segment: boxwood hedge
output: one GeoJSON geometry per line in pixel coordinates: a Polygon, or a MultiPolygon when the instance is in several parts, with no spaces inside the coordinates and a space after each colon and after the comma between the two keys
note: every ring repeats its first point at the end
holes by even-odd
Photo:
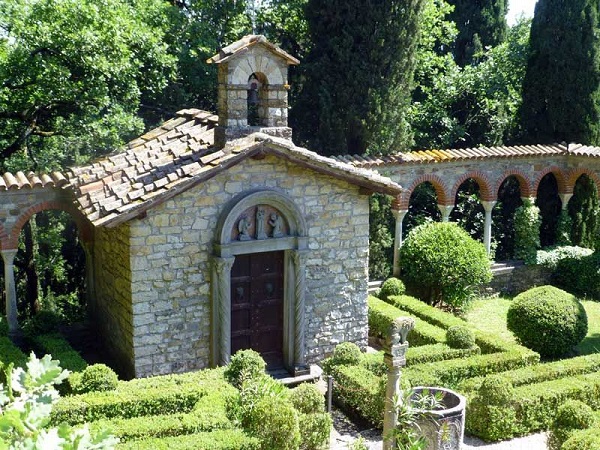
{"type": "Polygon", "coordinates": [[[217,430],[210,432],[202,432],[193,434],[174,437],[162,438],[150,438],[126,442],[117,445],[117,450],[188,450],[192,449],[197,450],[260,450],[260,443],[258,439],[249,436],[241,430],[237,429],[230,430],[217,430]]]}

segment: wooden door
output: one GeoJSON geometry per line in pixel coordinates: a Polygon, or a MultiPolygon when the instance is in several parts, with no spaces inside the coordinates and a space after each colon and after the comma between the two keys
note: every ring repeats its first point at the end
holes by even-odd
{"type": "Polygon", "coordinates": [[[283,367],[283,313],[284,273],[283,269],[284,251],[237,255],[231,272],[231,351],[232,355],[240,349],[253,349],[260,353],[267,363],[269,368],[283,367]]]}

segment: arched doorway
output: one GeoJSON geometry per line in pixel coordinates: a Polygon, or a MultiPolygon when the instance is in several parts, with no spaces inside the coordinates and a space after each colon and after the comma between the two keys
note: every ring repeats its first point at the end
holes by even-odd
{"type": "Polygon", "coordinates": [[[225,208],[219,219],[214,247],[212,282],[211,360],[213,365],[226,365],[236,350],[251,348],[261,353],[271,368],[282,366],[295,375],[306,373],[304,336],[305,332],[305,267],[308,250],[307,227],[301,212],[291,199],[281,192],[269,189],[261,189],[243,193],[232,200],[225,208]]]}

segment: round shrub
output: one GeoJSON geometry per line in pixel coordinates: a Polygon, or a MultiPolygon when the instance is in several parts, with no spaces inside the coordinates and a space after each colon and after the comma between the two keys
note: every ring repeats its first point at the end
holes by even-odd
{"type": "Polygon", "coordinates": [[[457,349],[469,349],[474,348],[476,344],[474,335],[472,331],[468,328],[463,326],[451,326],[446,332],[446,342],[449,347],[457,349]]]}
{"type": "Polygon", "coordinates": [[[587,335],[587,316],[585,310],[579,301],[572,295],[553,286],[540,286],[519,294],[512,302],[507,313],[507,327],[523,345],[539,353],[543,356],[554,357],[565,355],[587,335]]]}
{"type": "Polygon", "coordinates": [[[291,401],[293,405],[300,413],[307,414],[319,413],[324,412],[324,397],[315,384],[303,383],[291,391],[291,401]]]}
{"type": "Polygon", "coordinates": [[[248,430],[252,436],[257,437],[261,442],[261,450],[298,450],[300,442],[300,437],[298,413],[288,401],[279,397],[265,397],[258,402],[251,412],[248,423],[248,430]]]}
{"type": "Polygon", "coordinates": [[[434,305],[444,302],[455,307],[462,307],[473,294],[473,290],[477,285],[491,281],[490,260],[484,246],[470,237],[468,233],[454,223],[445,223],[431,222],[416,227],[409,233],[408,237],[400,249],[399,257],[403,273],[403,279],[412,287],[414,286],[422,300],[434,305]]]}
{"type": "Polygon", "coordinates": [[[593,428],[575,433],[568,439],[564,443],[561,448],[561,450],[596,450],[600,449],[600,435],[597,430],[598,429],[593,428]]]}
{"type": "Polygon", "coordinates": [[[112,369],[104,364],[95,364],[90,366],[89,366],[82,372],[80,381],[79,382],[78,390],[82,393],[96,391],[108,391],[113,390],[117,387],[118,381],[118,377],[112,369]]]}
{"type": "Polygon", "coordinates": [[[404,283],[399,279],[394,277],[391,277],[384,281],[378,294],[378,298],[384,301],[388,301],[388,298],[391,296],[403,295],[406,291],[404,283]]]}
{"type": "Polygon", "coordinates": [[[349,342],[344,342],[337,345],[334,350],[331,360],[333,365],[357,365],[361,362],[362,354],[361,350],[356,344],[349,342]]]}
{"type": "Polygon", "coordinates": [[[510,403],[514,400],[515,394],[514,389],[511,382],[501,375],[490,375],[485,378],[478,390],[478,399],[483,403],[490,405],[506,405],[510,403]]]}
{"type": "Polygon", "coordinates": [[[244,380],[254,378],[265,373],[266,363],[259,353],[250,349],[245,350],[241,350],[231,357],[231,360],[224,373],[225,379],[239,390],[244,380]]]}
{"type": "Polygon", "coordinates": [[[571,436],[573,431],[586,429],[591,427],[595,421],[593,409],[579,400],[568,400],[558,408],[556,416],[550,428],[550,432],[548,440],[548,446],[550,450],[560,450],[564,442],[571,436]]]}

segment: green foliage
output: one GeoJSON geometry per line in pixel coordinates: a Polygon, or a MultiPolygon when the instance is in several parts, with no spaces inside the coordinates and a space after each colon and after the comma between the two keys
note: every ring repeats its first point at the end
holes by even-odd
{"type": "Polygon", "coordinates": [[[585,256],[592,254],[593,250],[576,246],[560,246],[553,248],[549,248],[537,251],[536,264],[543,266],[556,271],[559,261],[566,259],[579,259],[585,256]]]}
{"type": "Polygon", "coordinates": [[[500,405],[512,402],[515,398],[514,388],[510,382],[503,375],[493,375],[485,378],[478,390],[477,394],[483,403],[490,405],[500,405]]]}
{"type": "Polygon", "coordinates": [[[127,138],[142,131],[142,122],[136,115],[142,92],[155,92],[164,87],[167,79],[171,77],[175,61],[167,52],[163,17],[170,8],[167,3],[156,0],[127,1],[109,0],[100,3],[90,0],[7,0],[0,12],[0,23],[4,32],[2,50],[0,54],[0,101],[0,146],[6,170],[26,169],[38,165],[46,170],[79,161],[81,157],[94,156],[115,148],[127,138]],[[31,154],[35,156],[35,161],[28,160],[31,154]]]}
{"type": "Polygon", "coordinates": [[[62,366],[66,369],[73,372],[81,372],[87,367],[87,363],[76,350],[74,350],[66,339],[61,335],[57,333],[53,333],[36,336],[32,338],[29,338],[35,348],[39,350],[43,353],[51,354],[60,361],[62,366]]]}
{"type": "Polygon", "coordinates": [[[476,345],[465,349],[453,348],[445,344],[438,343],[438,344],[425,345],[417,347],[409,347],[406,358],[407,358],[407,367],[411,367],[417,365],[429,362],[433,362],[454,359],[464,359],[481,353],[480,348],[476,345]]]}
{"type": "Polygon", "coordinates": [[[225,379],[239,389],[245,380],[255,378],[265,373],[266,363],[257,351],[249,349],[246,350],[241,350],[231,357],[231,360],[224,373],[225,379]]]}
{"type": "Polygon", "coordinates": [[[557,224],[557,229],[556,244],[559,246],[569,246],[572,244],[571,235],[571,230],[573,226],[573,222],[569,214],[565,209],[561,209],[557,224]]]}
{"type": "Polygon", "coordinates": [[[457,349],[468,349],[472,348],[476,346],[475,337],[473,333],[469,328],[461,326],[451,326],[446,332],[446,342],[449,347],[457,349]]]}
{"type": "Polygon", "coordinates": [[[129,418],[141,416],[177,413],[187,413],[193,410],[198,401],[210,393],[228,389],[232,387],[223,379],[223,368],[178,375],[159,376],[143,379],[137,379],[129,381],[120,381],[114,391],[106,392],[94,392],[61,398],[52,412],[52,423],[63,423],[74,424],[88,422],[102,419],[123,418],[129,418]]]}
{"type": "Polygon", "coordinates": [[[539,144],[561,142],[584,142],[590,145],[597,145],[600,141],[599,111],[600,87],[597,81],[599,74],[599,37],[595,32],[598,28],[598,14],[596,2],[591,0],[575,0],[567,2],[555,0],[540,0],[537,5],[531,28],[530,46],[531,50],[523,86],[522,124],[524,132],[524,140],[539,144]]]}
{"type": "Polygon", "coordinates": [[[493,246],[495,246],[494,257],[495,261],[502,261],[509,260],[514,258],[515,231],[514,221],[516,209],[522,205],[520,185],[518,179],[514,176],[509,176],[502,183],[498,191],[498,200],[492,212],[492,230],[493,246]]]}
{"type": "Polygon", "coordinates": [[[54,311],[48,310],[41,310],[30,319],[25,322],[23,327],[26,335],[30,337],[35,337],[41,335],[46,335],[52,333],[57,333],[59,326],[62,322],[60,315],[54,311]]]}
{"type": "Polygon", "coordinates": [[[563,444],[561,450],[595,450],[600,448],[600,434],[599,436],[596,428],[592,428],[584,431],[574,432],[572,436],[563,444]]]}
{"type": "Polygon", "coordinates": [[[542,286],[525,291],[514,298],[507,314],[507,326],[515,335],[522,344],[538,352],[542,355],[552,357],[565,355],[573,349],[587,334],[587,316],[584,308],[573,295],[552,286],[542,286]]]}
{"type": "Polygon", "coordinates": [[[119,450],[138,450],[142,449],[163,450],[187,450],[191,449],[200,450],[260,450],[261,448],[259,440],[249,436],[242,430],[234,429],[232,430],[215,430],[211,432],[201,432],[179,436],[163,438],[148,438],[127,442],[118,446],[119,450]]]}
{"type": "Polygon", "coordinates": [[[573,431],[578,430],[583,430],[589,428],[593,425],[595,418],[592,410],[589,406],[582,402],[577,400],[569,400],[560,406],[550,428],[550,432],[548,438],[548,446],[549,450],[560,450],[564,442],[571,436],[573,431]]]}
{"type": "Polygon", "coordinates": [[[308,383],[303,383],[291,391],[290,398],[293,406],[302,414],[312,414],[324,412],[324,398],[322,393],[321,393],[316,385],[308,383]]]}
{"type": "Polygon", "coordinates": [[[280,397],[266,396],[259,400],[255,406],[251,411],[248,418],[247,427],[249,434],[256,437],[261,441],[261,450],[298,450],[300,442],[300,434],[298,414],[291,404],[285,399],[280,397]]]}
{"type": "Polygon", "coordinates": [[[600,253],[597,251],[589,255],[584,255],[576,257],[568,257],[558,261],[553,277],[554,282],[560,287],[576,295],[583,297],[590,297],[594,299],[600,299],[600,253]]]}
{"type": "Polygon", "coordinates": [[[118,384],[118,376],[112,369],[104,364],[94,364],[89,366],[83,370],[79,387],[79,393],[97,392],[110,391],[115,389],[118,384]]]}
{"type": "Polygon", "coordinates": [[[534,205],[531,199],[524,199],[522,206],[516,209],[514,219],[515,236],[514,251],[515,258],[524,260],[527,264],[535,262],[536,254],[537,250],[540,246],[540,212],[538,207],[534,205]]]}
{"type": "Polygon", "coordinates": [[[370,197],[369,232],[369,277],[371,280],[384,279],[388,277],[392,271],[393,251],[393,233],[395,229],[395,222],[391,208],[391,197],[380,194],[375,194],[370,197]]]}
{"type": "MultiPolygon", "coordinates": [[[[595,372],[600,370],[600,354],[592,354],[583,356],[566,359],[548,363],[531,365],[517,369],[507,371],[502,373],[502,377],[506,379],[512,386],[516,387],[574,376],[595,372]]],[[[481,377],[475,377],[460,383],[459,391],[467,393],[478,390],[485,379],[481,377]]]]}
{"type": "Polygon", "coordinates": [[[359,347],[355,344],[350,342],[342,342],[335,347],[332,357],[330,359],[332,364],[337,365],[355,365],[359,363],[361,359],[362,354],[359,347]]]}
{"type": "Polygon", "coordinates": [[[570,237],[574,245],[595,249],[596,241],[600,228],[598,191],[595,183],[588,175],[582,175],[578,179],[574,187],[573,195],[568,204],[568,212],[571,219],[570,237]]]}
{"type": "Polygon", "coordinates": [[[0,381],[4,383],[6,381],[3,366],[7,365],[11,363],[16,367],[25,367],[28,359],[21,349],[14,344],[7,336],[0,336],[0,381]]]}
{"type": "Polygon", "coordinates": [[[403,295],[406,290],[404,283],[400,279],[393,277],[391,277],[384,281],[379,292],[378,297],[386,302],[390,296],[403,295]]]}
{"type": "Polygon", "coordinates": [[[425,0],[355,1],[351,3],[339,0],[325,2],[308,0],[305,10],[310,38],[314,45],[305,60],[303,67],[305,78],[302,92],[292,112],[296,134],[300,142],[307,143],[309,147],[327,155],[344,153],[361,154],[368,150],[373,153],[384,153],[408,147],[411,140],[409,127],[405,117],[413,85],[414,61],[420,26],[420,15],[425,0]],[[359,61],[355,55],[362,55],[359,61]]]}
{"type": "Polygon", "coordinates": [[[449,19],[456,23],[458,30],[458,35],[454,44],[453,52],[456,62],[462,67],[476,62],[483,49],[487,47],[495,47],[505,39],[507,30],[506,17],[508,10],[508,3],[504,0],[488,0],[477,2],[466,0],[449,0],[450,4],[454,6],[454,11],[450,14],[449,19]]]}
{"type": "Polygon", "coordinates": [[[413,285],[418,285],[424,288],[423,298],[430,304],[436,304],[442,301],[455,307],[462,307],[469,298],[477,284],[484,283],[491,279],[490,262],[483,245],[469,237],[467,233],[455,224],[449,223],[430,223],[418,227],[412,230],[400,250],[400,262],[405,280],[413,285]]]}
{"type": "Polygon", "coordinates": [[[62,449],[68,450],[83,449],[112,449],[118,441],[114,437],[103,431],[91,435],[87,427],[75,429],[65,425],[54,428],[49,428],[49,419],[53,406],[60,397],[52,385],[61,383],[68,375],[67,371],[61,369],[58,362],[47,355],[38,360],[32,352],[27,365],[27,370],[20,368],[15,369],[10,365],[5,375],[10,382],[6,388],[2,387],[0,394],[0,405],[2,412],[0,419],[0,440],[5,448],[42,449],[55,450],[62,449]]]}
{"type": "Polygon", "coordinates": [[[299,414],[299,428],[301,439],[300,450],[323,450],[329,448],[330,435],[332,424],[331,416],[327,413],[323,412],[324,413],[299,414]]]}

